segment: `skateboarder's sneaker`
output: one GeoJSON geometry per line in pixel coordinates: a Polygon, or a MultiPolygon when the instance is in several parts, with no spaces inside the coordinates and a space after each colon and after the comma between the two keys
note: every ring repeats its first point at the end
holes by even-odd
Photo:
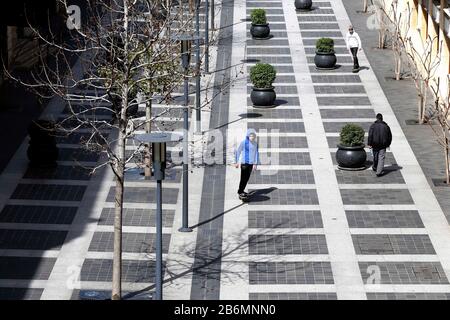
{"type": "Polygon", "coordinates": [[[244,192],[239,194],[239,198],[240,200],[244,200],[248,199],[248,194],[244,192]]]}

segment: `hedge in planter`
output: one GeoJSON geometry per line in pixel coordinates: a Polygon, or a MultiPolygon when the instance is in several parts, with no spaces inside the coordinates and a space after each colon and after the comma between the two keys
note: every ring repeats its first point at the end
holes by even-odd
{"type": "Polygon", "coordinates": [[[251,25],[250,32],[253,38],[258,39],[268,39],[270,35],[270,28],[268,22],[267,24],[266,11],[263,9],[253,9],[251,12],[251,25]]]}
{"type": "Polygon", "coordinates": [[[334,49],[334,40],[330,38],[319,38],[316,43],[316,54],[314,60],[317,69],[335,69],[337,60],[334,49]]]}
{"type": "Polygon", "coordinates": [[[364,170],[367,156],[364,147],[365,147],[364,142],[365,131],[361,126],[354,124],[346,124],[342,129],[340,135],[340,143],[337,145],[338,149],[336,153],[336,159],[338,164],[338,168],[344,170],[364,170]]]}
{"type": "Polygon", "coordinates": [[[276,94],[272,85],[276,78],[276,70],[271,64],[258,63],[250,69],[250,79],[253,85],[251,96],[251,100],[254,106],[267,107],[273,107],[276,98],[276,94]]]}
{"type": "Polygon", "coordinates": [[[295,0],[295,6],[296,10],[303,11],[310,11],[312,7],[312,0],[295,0]]]}

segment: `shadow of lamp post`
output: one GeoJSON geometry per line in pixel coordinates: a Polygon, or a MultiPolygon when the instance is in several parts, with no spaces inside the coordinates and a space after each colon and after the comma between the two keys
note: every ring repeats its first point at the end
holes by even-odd
{"type": "Polygon", "coordinates": [[[162,181],[165,177],[166,159],[166,146],[167,142],[177,142],[181,140],[182,136],[178,134],[170,132],[156,132],[144,134],[136,135],[136,139],[142,143],[152,144],[152,162],[155,180],[157,181],[156,200],[156,260],[155,293],[154,300],[162,300],[162,284],[163,280],[162,263],[162,181]]]}

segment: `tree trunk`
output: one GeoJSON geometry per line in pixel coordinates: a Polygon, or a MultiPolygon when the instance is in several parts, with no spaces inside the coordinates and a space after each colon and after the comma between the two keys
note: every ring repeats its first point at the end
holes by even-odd
{"type": "Polygon", "coordinates": [[[396,80],[398,81],[400,80],[401,68],[401,58],[399,54],[396,55],[395,76],[396,80]]]}
{"type": "Polygon", "coordinates": [[[363,3],[363,12],[366,13],[368,9],[368,0],[364,0],[363,3]]]}
{"type": "Polygon", "coordinates": [[[428,83],[423,83],[423,93],[421,113],[420,123],[423,124],[425,119],[425,109],[427,101],[428,83]]]}
{"type": "Polygon", "coordinates": [[[124,130],[119,130],[118,151],[118,156],[119,160],[116,165],[115,171],[116,175],[115,198],[115,207],[114,230],[113,266],[112,291],[112,300],[121,300],[121,273],[122,251],[122,217],[123,205],[124,183],[124,164],[123,160],[125,156],[125,147],[124,130]]]}
{"type": "Polygon", "coordinates": [[[449,140],[446,135],[446,131],[447,130],[443,129],[443,132],[445,136],[445,149],[444,147],[445,155],[445,159],[446,171],[445,169],[446,177],[446,184],[450,184],[450,169],[449,148],[449,140]]]}

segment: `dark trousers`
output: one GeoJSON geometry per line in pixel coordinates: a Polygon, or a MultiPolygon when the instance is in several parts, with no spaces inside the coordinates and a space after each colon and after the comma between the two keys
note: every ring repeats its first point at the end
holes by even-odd
{"type": "Polygon", "coordinates": [[[355,48],[350,48],[351,52],[353,56],[354,65],[353,68],[355,69],[359,69],[359,64],[357,56],[358,51],[358,47],[353,47],[355,48]]]}
{"type": "Polygon", "coordinates": [[[241,174],[239,186],[238,193],[239,194],[243,193],[249,180],[253,169],[253,165],[251,164],[241,164],[241,174]]]}
{"type": "Polygon", "coordinates": [[[384,166],[386,149],[372,149],[373,157],[373,168],[374,172],[376,169],[376,174],[381,174],[383,170],[384,166]]]}

